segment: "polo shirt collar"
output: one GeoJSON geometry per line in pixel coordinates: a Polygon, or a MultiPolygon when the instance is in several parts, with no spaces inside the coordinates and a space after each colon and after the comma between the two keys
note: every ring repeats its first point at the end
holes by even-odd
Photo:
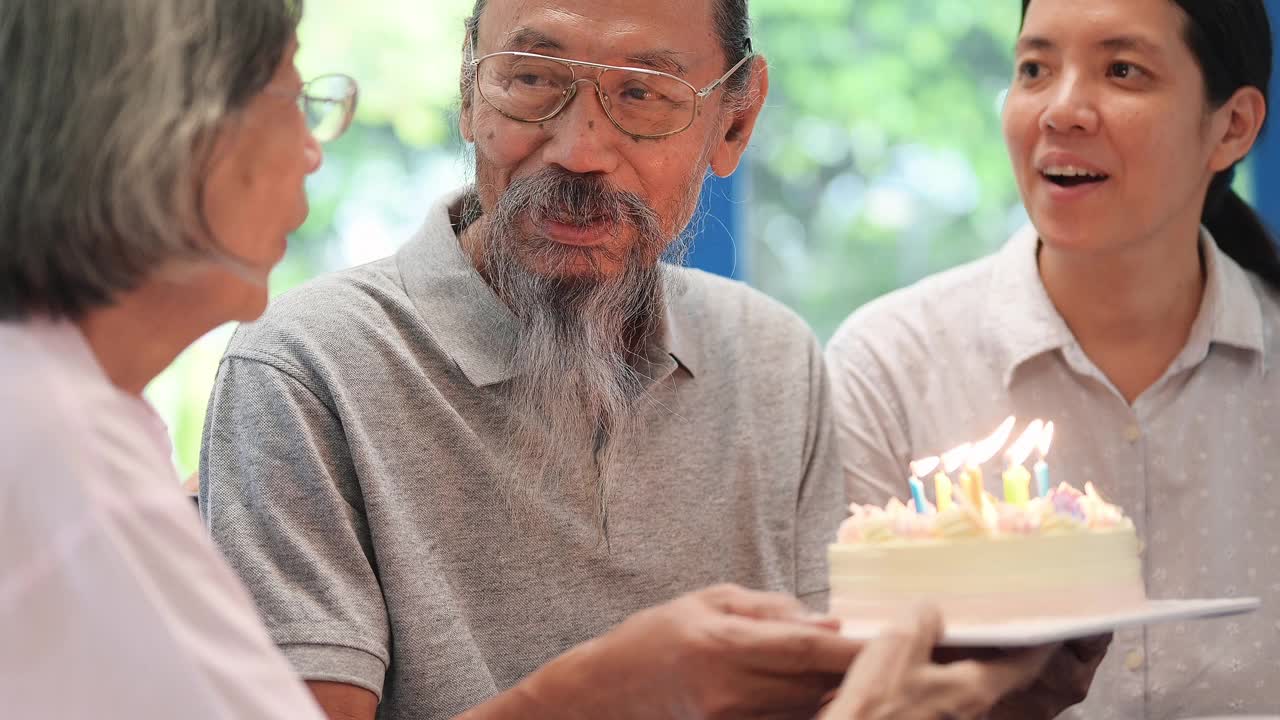
{"type": "MultiPolygon", "coordinates": [[[[463,251],[450,217],[450,210],[468,189],[463,187],[442,197],[430,210],[422,227],[397,254],[396,261],[405,290],[424,319],[434,340],[474,386],[483,387],[508,381],[514,377],[512,366],[520,325],[516,317],[487,284],[463,251]]],[[[686,293],[682,282],[670,282],[676,274],[672,268],[663,266],[668,278],[663,322],[651,359],[668,356],[692,376],[698,362],[696,334],[686,327],[690,319],[685,307],[686,293]]]]}
{"type": "Polygon", "coordinates": [[[699,334],[693,324],[693,315],[697,310],[697,303],[690,298],[684,276],[671,266],[664,265],[666,280],[663,287],[667,297],[664,302],[664,316],[660,334],[655,346],[657,350],[666,354],[692,377],[705,367],[702,347],[697,341],[699,334]]]}
{"type": "MultiPolygon", "coordinates": [[[[990,343],[1001,367],[1005,388],[1009,387],[1016,371],[1022,364],[1045,353],[1074,345],[1077,341],[1049,297],[1039,274],[1037,256],[1039,239],[1034,227],[1028,224],[1015,233],[995,257],[986,294],[987,302],[981,327],[990,343]]],[[[1204,297],[1185,350],[1176,362],[1189,360],[1191,365],[1204,359],[1211,344],[1218,342],[1264,354],[1264,321],[1261,305],[1247,273],[1220,250],[1207,230],[1202,227],[1200,241],[1206,263],[1206,283],[1204,297]]]]}
{"type": "Polygon", "coordinates": [[[1201,309],[1193,326],[1186,349],[1180,359],[1190,364],[1199,363],[1207,354],[1212,344],[1222,344],[1257,353],[1265,364],[1265,320],[1257,292],[1247,272],[1221,250],[1207,229],[1201,228],[1200,245],[1205,264],[1206,284],[1201,309]]]}
{"type": "Polygon", "coordinates": [[[1037,258],[1038,236],[1033,226],[1028,224],[1015,233],[995,257],[985,294],[987,301],[983,320],[978,327],[985,336],[981,341],[992,343],[993,354],[1000,366],[1005,387],[1009,386],[1018,367],[1031,359],[1075,342],[1073,334],[1050,300],[1039,275],[1037,258]]]}

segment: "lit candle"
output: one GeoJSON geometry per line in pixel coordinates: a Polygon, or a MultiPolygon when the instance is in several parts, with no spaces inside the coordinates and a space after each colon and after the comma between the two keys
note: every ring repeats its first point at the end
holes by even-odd
{"type": "Polygon", "coordinates": [[[937,510],[943,512],[950,509],[953,503],[952,498],[952,484],[950,478],[940,471],[934,476],[935,486],[935,495],[937,510]]]}
{"type": "Polygon", "coordinates": [[[1029,489],[1031,476],[1022,464],[1009,466],[1002,475],[1004,487],[1005,502],[1012,505],[1025,505],[1029,499],[1029,489]]]}
{"type": "Polygon", "coordinates": [[[961,483],[965,486],[975,509],[980,512],[983,507],[984,481],[981,465],[995,456],[1004,445],[1016,421],[1015,417],[1009,416],[992,434],[975,444],[966,461],[965,471],[961,474],[961,483]]]}
{"type": "Polygon", "coordinates": [[[982,507],[982,496],[984,489],[984,481],[980,467],[968,465],[961,471],[960,480],[962,489],[969,501],[975,509],[980,511],[982,507]]]}
{"type": "Polygon", "coordinates": [[[1040,439],[1044,422],[1037,419],[1032,421],[1005,454],[1006,468],[1002,476],[1004,490],[1005,502],[1014,505],[1025,505],[1029,500],[1029,489],[1031,477],[1023,465],[1035,445],[1040,439]]]}
{"type": "Polygon", "coordinates": [[[967,443],[944,453],[941,457],[941,467],[934,477],[936,500],[938,511],[942,512],[949,509],[952,505],[953,485],[949,475],[959,468],[970,451],[971,445],[967,443]]]}
{"type": "Polygon", "coordinates": [[[1039,458],[1033,468],[1040,497],[1047,497],[1050,491],[1050,479],[1049,470],[1045,458],[1051,445],[1054,434],[1054,423],[1050,421],[1044,425],[1038,444],[1038,452],[1039,458]]]}
{"type": "MultiPolygon", "coordinates": [[[[924,514],[928,511],[924,496],[924,487],[920,478],[927,477],[929,473],[940,464],[940,457],[930,457],[909,462],[911,476],[909,483],[918,513],[924,514]]],[[[939,509],[941,509],[941,494],[939,494],[939,509]]],[[[946,501],[950,502],[949,495],[946,501]]]]}
{"type": "Polygon", "coordinates": [[[923,485],[919,479],[912,476],[909,480],[909,484],[916,510],[918,514],[925,514],[927,510],[926,502],[924,496],[923,485]]]}

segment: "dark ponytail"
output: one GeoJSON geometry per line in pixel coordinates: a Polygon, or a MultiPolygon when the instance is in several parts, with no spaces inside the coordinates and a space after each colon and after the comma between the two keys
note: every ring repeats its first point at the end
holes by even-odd
{"type": "MultiPolygon", "coordinates": [[[[1174,0],[1189,17],[1186,39],[1204,74],[1208,99],[1212,107],[1221,107],[1240,87],[1252,86],[1258,88],[1267,101],[1272,71],[1272,43],[1270,25],[1263,0],[1174,0]]],[[[1244,268],[1256,274],[1274,288],[1280,289],[1280,260],[1274,236],[1269,233],[1259,215],[1231,187],[1234,174],[1234,166],[1216,175],[1210,183],[1202,215],[1202,224],[1209,229],[1221,249],[1244,268]]]]}
{"type": "Polygon", "coordinates": [[[1247,270],[1256,274],[1273,288],[1280,289],[1280,260],[1274,235],[1270,234],[1258,213],[1233,190],[1231,185],[1234,175],[1234,167],[1216,175],[1210,184],[1202,217],[1202,223],[1212,234],[1220,249],[1247,270]]]}
{"type": "MultiPolygon", "coordinates": [[[[1251,86],[1259,89],[1267,102],[1272,69],[1272,36],[1264,0],[1173,0],[1188,16],[1185,38],[1204,75],[1208,103],[1218,109],[1241,88],[1251,86]]],[[[1275,236],[1269,232],[1258,214],[1231,187],[1235,172],[1234,166],[1215,175],[1207,191],[1201,222],[1213,235],[1220,249],[1247,270],[1257,275],[1272,287],[1280,290],[1280,261],[1275,236]]],[[[1022,0],[1022,12],[1024,19],[1031,0],[1022,0]]]]}

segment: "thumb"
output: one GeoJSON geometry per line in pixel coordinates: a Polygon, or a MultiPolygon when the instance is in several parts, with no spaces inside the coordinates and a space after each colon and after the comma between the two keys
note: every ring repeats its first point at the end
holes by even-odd
{"type": "Polygon", "coordinates": [[[802,603],[794,597],[780,593],[754,591],[731,585],[711,587],[705,593],[704,599],[715,609],[724,613],[759,620],[790,621],[808,621],[826,616],[814,614],[802,603]]]}

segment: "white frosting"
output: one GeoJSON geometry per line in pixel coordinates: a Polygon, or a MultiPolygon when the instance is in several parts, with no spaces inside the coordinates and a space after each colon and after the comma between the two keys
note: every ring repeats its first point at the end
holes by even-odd
{"type": "Polygon", "coordinates": [[[1063,484],[1048,496],[1021,505],[985,504],[981,515],[963,500],[942,512],[919,514],[896,501],[883,508],[857,505],[841,530],[838,543],[829,546],[831,613],[853,619],[892,618],[906,605],[923,601],[937,602],[949,623],[992,622],[1036,617],[1111,612],[1142,604],[1145,600],[1138,541],[1131,522],[1094,493],[1083,494],[1063,484]]]}

